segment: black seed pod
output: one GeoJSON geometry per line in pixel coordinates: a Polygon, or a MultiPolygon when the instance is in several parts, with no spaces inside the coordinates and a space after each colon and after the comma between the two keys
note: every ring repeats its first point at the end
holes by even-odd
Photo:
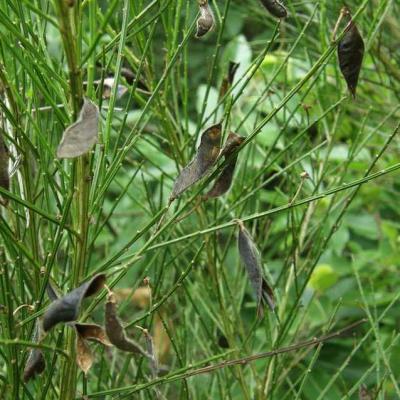
{"type": "Polygon", "coordinates": [[[275,17],[280,18],[286,18],[287,16],[287,11],[283,4],[277,0],[261,0],[261,2],[266,9],[275,17]]]}
{"type": "MultiPolygon", "coordinates": [[[[349,90],[354,99],[356,95],[356,90],[363,59],[365,46],[362,38],[354,22],[350,19],[349,25],[344,36],[338,45],[338,51],[339,65],[342,73],[346,81],[349,90]]],[[[350,15],[348,10],[346,14],[350,15]]]]}

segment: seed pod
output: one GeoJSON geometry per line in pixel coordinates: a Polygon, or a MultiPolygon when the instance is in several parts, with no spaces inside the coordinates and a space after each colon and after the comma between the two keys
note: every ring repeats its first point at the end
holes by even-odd
{"type": "Polygon", "coordinates": [[[349,24],[343,37],[338,44],[338,56],[340,69],[346,81],[349,90],[354,99],[355,98],[358,81],[363,59],[365,46],[362,38],[355,23],[351,19],[351,16],[349,10],[345,9],[345,13],[350,19],[349,24]]]}
{"type": "Polygon", "coordinates": [[[74,325],[77,333],[81,338],[85,340],[94,341],[102,344],[106,346],[110,346],[112,345],[108,338],[104,329],[100,326],[96,324],[87,324],[75,323],[74,325]]]}
{"type": "MultiPolygon", "coordinates": [[[[0,135],[0,187],[5,188],[3,189],[9,190],[9,174],[8,170],[9,158],[9,154],[7,149],[4,143],[2,135],[0,135]]],[[[7,206],[8,200],[8,199],[4,199],[3,204],[7,206]]]]}
{"type": "Polygon", "coordinates": [[[280,1],[276,0],[261,0],[261,1],[263,5],[274,17],[279,18],[286,18],[287,16],[287,11],[283,4],[280,1]]]}
{"type": "Polygon", "coordinates": [[[86,341],[78,334],[76,336],[76,361],[79,367],[84,373],[86,375],[93,363],[93,355],[86,341]]]}
{"type": "Polygon", "coordinates": [[[157,357],[155,351],[154,342],[152,337],[148,331],[147,329],[143,329],[143,333],[145,337],[147,351],[150,362],[150,367],[152,374],[153,378],[156,378],[158,375],[158,362],[157,357]]]}
{"type": "Polygon", "coordinates": [[[87,98],[84,98],[84,101],[78,120],[67,128],[65,130],[57,151],[57,158],[74,158],[83,155],[89,151],[97,141],[98,137],[99,123],[99,111],[97,106],[87,98]]]}
{"type": "MultiPolygon", "coordinates": [[[[205,199],[218,197],[226,193],[230,189],[232,182],[235,168],[237,161],[237,155],[234,155],[228,163],[223,169],[221,173],[214,183],[213,187],[210,190],[205,196],[205,199]]],[[[230,133],[223,149],[221,155],[227,160],[235,150],[244,140],[245,138],[234,133],[230,133]]]]}
{"type": "MultiPolygon", "coordinates": [[[[23,376],[24,382],[26,382],[40,374],[44,371],[46,365],[43,353],[40,348],[33,348],[30,352],[27,361],[26,365],[24,369],[23,376]]],[[[36,343],[40,342],[42,335],[40,324],[37,321],[35,328],[35,332],[32,341],[36,343]]]]}
{"type": "Polygon", "coordinates": [[[214,15],[208,3],[208,0],[199,0],[199,6],[200,16],[197,21],[197,27],[196,38],[200,38],[206,34],[213,28],[214,24],[214,19],[215,21],[214,15]]]}
{"type": "Polygon", "coordinates": [[[107,298],[107,301],[105,307],[105,327],[106,333],[111,343],[116,347],[121,350],[128,352],[134,353],[138,353],[143,355],[148,356],[145,350],[142,349],[141,346],[131,339],[127,338],[125,331],[120,320],[117,315],[116,301],[114,293],[110,292],[107,298]]]}
{"type": "Polygon", "coordinates": [[[184,168],[182,170],[175,182],[170,199],[172,201],[182,194],[187,189],[201,179],[208,171],[216,161],[220,151],[221,124],[217,124],[207,129],[202,136],[200,145],[193,160],[184,168]]]}
{"type": "Polygon", "coordinates": [[[219,93],[220,98],[224,97],[227,92],[232,85],[236,72],[239,66],[239,63],[237,63],[230,61],[229,63],[228,72],[227,76],[223,79],[220,90],[220,95],[219,93]]]}
{"type": "Polygon", "coordinates": [[[105,274],[98,274],[89,281],[83,284],[62,297],[52,302],[46,311],[43,318],[43,327],[46,332],[48,331],[57,324],[61,322],[68,322],[75,321],[78,317],[82,300],[87,297],[91,296],[99,291],[104,285],[106,278],[105,274]]]}
{"type": "Polygon", "coordinates": [[[262,266],[260,254],[250,234],[246,229],[241,221],[238,221],[239,226],[238,245],[240,256],[246,268],[249,278],[251,284],[256,297],[257,305],[257,314],[260,319],[264,315],[263,310],[265,303],[268,304],[269,308],[273,311],[275,307],[273,290],[262,274],[262,266]]]}

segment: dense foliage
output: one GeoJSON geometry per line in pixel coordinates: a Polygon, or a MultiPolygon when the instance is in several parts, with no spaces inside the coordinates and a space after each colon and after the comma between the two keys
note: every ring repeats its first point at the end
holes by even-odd
{"type": "Polygon", "coordinates": [[[144,399],[400,399],[399,286],[400,243],[399,199],[400,53],[400,7],[397,0],[348,0],[344,12],[342,2],[319,0],[304,2],[295,1],[183,0],[1,0],[0,5],[0,238],[0,399],[139,398],[144,399]]]}

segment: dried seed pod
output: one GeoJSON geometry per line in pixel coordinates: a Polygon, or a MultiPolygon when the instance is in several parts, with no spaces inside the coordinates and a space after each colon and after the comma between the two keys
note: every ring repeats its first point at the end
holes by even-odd
{"type": "Polygon", "coordinates": [[[99,121],[99,111],[97,106],[87,98],[84,98],[84,102],[78,119],[76,122],[69,126],[65,130],[57,151],[57,158],[74,158],[83,155],[89,151],[97,141],[98,137],[99,121]]]}
{"type": "Polygon", "coordinates": [[[198,181],[204,176],[216,161],[220,151],[221,124],[216,124],[205,131],[202,136],[200,145],[193,160],[184,168],[182,170],[175,182],[170,199],[172,201],[182,194],[185,190],[198,181]]]}
{"type": "MultiPolygon", "coordinates": [[[[10,185],[9,178],[8,166],[9,162],[9,154],[4,142],[2,135],[0,135],[0,187],[5,188],[3,189],[9,190],[9,183],[10,185]]],[[[3,203],[6,205],[8,201],[8,199],[4,199],[3,203]]]]}
{"type": "MultiPolygon", "coordinates": [[[[228,163],[223,169],[220,175],[215,181],[213,186],[210,190],[205,196],[205,199],[218,197],[226,193],[230,189],[232,182],[235,168],[237,161],[237,154],[231,158],[228,163]]],[[[234,133],[230,133],[221,154],[226,160],[230,157],[237,147],[241,145],[245,138],[234,133]]]]}
{"type": "Polygon", "coordinates": [[[354,99],[355,98],[358,81],[364,55],[365,46],[362,38],[355,23],[352,20],[349,10],[345,8],[344,13],[351,19],[343,37],[338,44],[338,56],[340,69],[346,81],[349,90],[354,99]]]}
{"type": "Polygon", "coordinates": [[[276,0],[261,0],[261,1],[263,5],[274,17],[281,18],[286,18],[287,16],[287,11],[283,4],[280,1],[276,0]]]}
{"type": "Polygon", "coordinates": [[[199,7],[200,15],[197,21],[197,27],[196,38],[200,38],[206,34],[213,28],[215,19],[212,10],[209,5],[207,0],[199,0],[199,7]]]}
{"type": "Polygon", "coordinates": [[[220,95],[219,93],[220,98],[224,97],[227,92],[232,85],[237,70],[239,66],[239,63],[237,63],[230,61],[229,63],[228,72],[227,76],[225,76],[222,82],[220,90],[220,95]]]}
{"type": "Polygon", "coordinates": [[[145,337],[148,356],[150,360],[150,367],[152,374],[153,378],[156,378],[158,375],[158,360],[155,352],[155,348],[153,339],[147,329],[143,329],[143,333],[145,337]]]}
{"type": "Polygon", "coordinates": [[[110,346],[112,345],[108,338],[104,329],[100,326],[96,324],[89,324],[75,323],[74,325],[77,333],[82,339],[91,341],[95,341],[102,344],[106,346],[110,346]]]}
{"type": "Polygon", "coordinates": [[[116,301],[114,293],[110,292],[107,298],[107,301],[105,307],[105,328],[108,338],[113,345],[119,349],[124,351],[133,353],[137,353],[148,356],[145,350],[142,349],[141,346],[131,339],[127,338],[125,331],[120,320],[117,315],[116,301]]]}
{"type": "Polygon", "coordinates": [[[76,336],[76,361],[79,367],[84,373],[86,375],[93,363],[93,355],[85,339],[78,334],[76,336]]]}
{"type": "Polygon", "coordinates": [[[64,296],[52,302],[46,311],[43,318],[43,327],[46,332],[48,331],[57,324],[61,322],[68,322],[75,321],[78,317],[82,300],[87,297],[91,296],[99,291],[104,285],[106,278],[105,274],[98,274],[89,281],[68,293],[64,296]]]}
{"type": "MultiPolygon", "coordinates": [[[[23,376],[24,382],[28,382],[31,379],[36,377],[34,376],[41,374],[44,370],[46,365],[43,353],[40,348],[33,348],[30,352],[27,361],[26,365],[24,369],[23,376]]],[[[40,323],[36,322],[35,331],[32,341],[36,343],[40,342],[42,337],[42,333],[40,323]]]]}
{"type": "Polygon", "coordinates": [[[257,314],[260,319],[264,315],[263,310],[265,303],[268,304],[269,308],[273,311],[275,307],[273,290],[262,274],[262,269],[261,256],[250,234],[244,226],[242,222],[238,221],[239,226],[238,245],[240,256],[246,268],[249,278],[251,284],[257,300],[257,314]]]}

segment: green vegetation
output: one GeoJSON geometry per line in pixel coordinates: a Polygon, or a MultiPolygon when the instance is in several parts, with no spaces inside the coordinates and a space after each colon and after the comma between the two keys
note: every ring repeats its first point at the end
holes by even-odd
{"type": "Polygon", "coordinates": [[[304,2],[285,0],[286,11],[273,1],[184,0],[1,0],[0,5],[0,263],[0,398],[5,400],[90,399],[277,399],[281,400],[400,399],[399,272],[400,213],[399,199],[400,59],[400,6],[396,0],[350,0],[346,3],[365,45],[363,60],[360,39],[353,29],[350,49],[342,44],[348,39],[347,14],[335,28],[343,3],[324,0],[304,2]],[[64,132],[82,132],[90,146],[99,122],[98,143],[87,153],[78,142],[79,157],[61,159],[72,150],[58,148],[64,132]],[[353,65],[362,64],[355,98],[353,65]],[[231,131],[241,136],[232,146],[224,146],[231,131]],[[78,286],[72,305],[61,297],[78,286]],[[49,322],[49,304],[63,323],[49,322]],[[239,226],[246,229],[239,253],[238,244],[239,226]],[[337,48],[342,43],[339,67],[337,48]],[[226,191],[234,170],[230,191],[226,191]]]}

